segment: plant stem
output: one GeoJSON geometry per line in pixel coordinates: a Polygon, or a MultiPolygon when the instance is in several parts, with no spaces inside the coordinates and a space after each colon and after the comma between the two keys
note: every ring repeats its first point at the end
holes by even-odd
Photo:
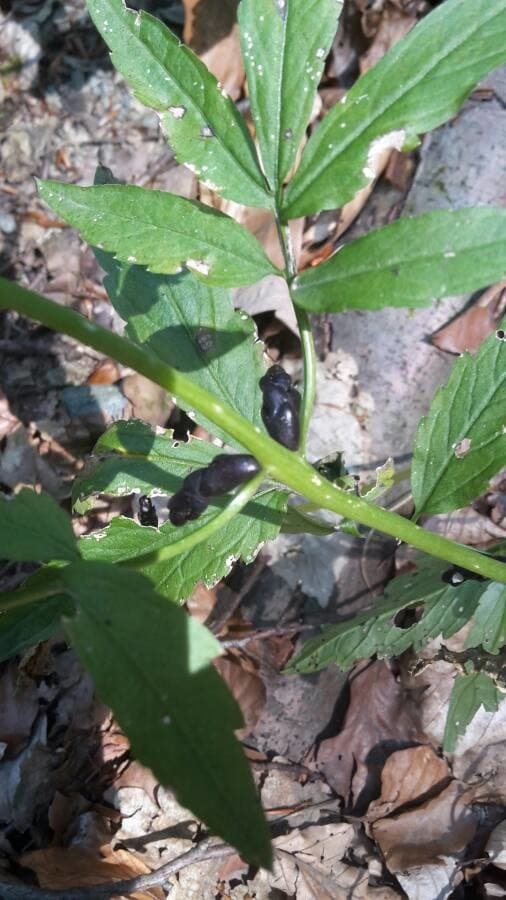
{"type": "Polygon", "coordinates": [[[296,318],[300,336],[304,368],[304,381],[300,417],[300,427],[301,431],[300,446],[301,452],[305,453],[309,427],[315,401],[316,391],[316,355],[309,313],[295,302],[291,288],[291,280],[296,276],[297,272],[294,250],[289,225],[282,225],[278,214],[276,219],[278,234],[284,257],[288,279],[288,287],[296,318]]]}
{"type": "Polygon", "coordinates": [[[318,474],[299,454],[293,453],[263,434],[232,408],[141,347],[87,320],[70,309],[57,304],[0,277],[0,308],[11,308],[53,329],[67,334],[142,374],[182,401],[188,407],[199,411],[243,446],[258,460],[266,475],[285,484],[288,488],[324,508],[378,530],[410,544],[420,550],[506,585],[506,565],[465,546],[457,544],[437,534],[425,531],[414,523],[338,488],[318,474]]]}
{"type": "Polygon", "coordinates": [[[173,543],[146,554],[124,560],[120,564],[133,569],[140,569],[169,559],[188,551],[210,537],[217,531],[222,528],[237,515],[255,494],[266,475],[261,471],[235,494],[225,508],[199,529],[173,543]]]}

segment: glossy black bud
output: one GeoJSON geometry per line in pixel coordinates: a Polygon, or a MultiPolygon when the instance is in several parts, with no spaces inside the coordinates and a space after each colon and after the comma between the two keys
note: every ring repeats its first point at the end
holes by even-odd
{"type": "Polygon", "coordinates": [[[291,450],[298,450],[300,438],[299,409],[300,405],[300,395],[292,386],[291,377],[278,365],[273,365],[259,382],[263,392],[263,402],[261,412],[263,422],[269,435],[279,443],[291,450]]]}
{"type": "Polygon", "coordinates": [[[180,526],[191,520],[197,519],[207,507],[207,501],[198,494],[188,491],[183,488],[172,496],[168,503],[169,515],[169,519],[172,524],[176,526],[180,526]]]}
{"type": "Polygon", "coordinates": [[[139,499],[139,509],[138,513],[139,521],[142,526],[149,526],[158,527],[158,518],[155,506],[147,495],[142,495],[139,499]]]}
{"type": "Polygon", "coordinates": [[[204,497],[212,497],[221,495],[248,481],[260,471],[260,466],[253,456],[246,454],[221,454],[216,457],[208,468],[203,471],[200,490],[204,497]]]}

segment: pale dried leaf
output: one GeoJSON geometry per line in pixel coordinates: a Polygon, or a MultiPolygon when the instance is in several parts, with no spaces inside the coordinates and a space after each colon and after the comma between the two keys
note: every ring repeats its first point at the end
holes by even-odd
{"type": "Polygon", "coordinates": [[[234,101],[240,96],[245,77],[245,73],[241,53],[238,27],[236,21],[237,0],[183,0],[185,19],[183,35],[184,40],[204,62],[234,101]]]}
{"type": "Polygon", "coordinates": [[[432,747],[423,745],[394,752],[387,760],[381,774],[381,797],[370,804],[365,817],[369,823],[393,813],[397,809],[408,803],[420,802],[428,793],[436,793],[446,786],[451,776],[447,763],[436,754],[432,747]]]}
{"type": "Polygon", "coordinates": [[[485,291],[473,305],[467,308],[449,323],[436,331],[431,337],[431,342],[441,350],[455,354],[460,354],[467,350],[472,353],[477,351],[482,342],[496,329],[506,309],[506,281],[502,281],[485,291]]]}

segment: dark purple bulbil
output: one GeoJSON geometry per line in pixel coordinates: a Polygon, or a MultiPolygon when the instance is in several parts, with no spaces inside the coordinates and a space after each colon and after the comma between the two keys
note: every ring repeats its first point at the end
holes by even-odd
{"type": "Polygon", "coordinates": [[[245,454],[219,454],[208,467],[193,471],[184,479],[182,488],[170,498],[168,504],[170,521],[173,525],[180,526],[191,520],[195,519],[208,507],[208,499],[226,493],[239,485],[248,481],[260,471],[260,466],[252,456],[245,454]]]}
{"type": "Polygon", "coordinates": [[[273,365],[261,379],[259,383],[263,393],[263,403],[261,411],[262,419],[269,435],[279,443],[291,450],[298,450],[300,435],[299,415],[300,401],[300,394],[293,388],[291,378],[280,365],[273,365]]]}

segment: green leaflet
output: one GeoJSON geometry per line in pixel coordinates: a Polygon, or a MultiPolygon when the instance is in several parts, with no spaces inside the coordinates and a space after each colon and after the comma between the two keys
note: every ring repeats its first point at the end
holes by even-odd
{"type": "Polygon", "coordinates": [[[242,0],[239,9],[242,50],[246,72],[253,119],[261,153],[264,170],[272,191],[277,194],[294,163],[296,154],[309,119],[315,94],[320,80],[326,58],[336,31],[342,4],[334,0],[242,0]]]}
{"type": "Polygon", "coordinates": [[[113,496],[125,496],[137,491],[149,495],[164,493],[171,494],[178,490],[184,477],[194,469],[207,466],[221,450],[208,442],[194,438],[186,442],[174,440],[171,431],[155,428],[139,420],[131,419],[114,423],[100,438],[94,448],[93,468],[75,481],[73,489],[73,500],[75,511],[82,515],[93,506],[93,495],[102,494],[113,496]]]}
{"type": "Polygon", "coordinates": [[[121,0],[86,0],[91,17],[110,49],[113,63],[132,88],[137,100],[160,112],[162,127],[180,162],[185,163],[202,179],[225,197],[250,206],[267,207],[273,203],[258,163],[255,148],[242,117],[214,77],[197,57],[175,37],[165,25],[145,12],[138,13],[127,9],[121,0]]]}
{"type": "Polygon", "coordinates": [[[72,529],[71,520],[48,494],[37,494],[29,489],[22,489],[18,494],[10,499],[0,498],[0,558],[12,561],[30,561],[49,562],[53,560],[74,560],[79,558],[79,553],[72,529]]]}
{"type": "Polygon", "coordinates": [[[473,648],[481,645],[488,653],[497,654],[506,643],[506,585],[491,582],[481,596],[473,617],[472,627],[467,637],[465,645],[466,649],[473,648]]]}
{"type": "MultiPolygon", "coordinates": [[[[227,402],[252,423],[265,431],[260,414],[262,396],[258,383],[265,371],[262,342],[258,341],[253,320],[244,313],[233,311],[230,293],[222,288],[212,288],[189,273],[173,276],[155,276],[142,267],[117,263],[110,254],[97,250],[97,259],[107,273],[104,284],[113,305],[127,324],[124,332],[133,341],[144,346],[165,362],[190,375],[193,381],[213,393],[217,401],[227,402]]],[[[227,435],[200,413],[196,413],[196,420],[218,438],[239,448],[227,435]]]]}
{"type": "Polygon", "coordinates": [[[120,261],[145,265],[151,272],[168,274],[180,271],[183,265],[211,285],[232,287],[250,284],[269,274],[280,274],[268,259],[258,241],[244,228],[228,216],[200,203],[168,193],[129,185],[108,184],[83,187],[51,181],[38,181],[40,195],[56,213],[79,230],[85,240],[113,253],[120,261]]]}
{"type": "Polygon", "coordinates": [[[500,280],[506,273],[506,209],[483,208],[454,211],[444,210],[428,213],[412,218],[402,218],[344,246],[327,261],[302,273],[294,282],[295,296],[298,304],[315,312],[329,311],[340,312],[350,308],[379,309],[387,306],[416,307],[428,305],[437,298],[475,290],[500,280]]]}
{"type": "Polygon", "coordinates": [[[489,480],[506,462],[505,410],[506,406],[506,342],[493,334],[482,344],[474,358],[467,353],[458,359],[446,384],[437,391],[428,414],[420,421],[414,445],[412,472],[412,489],[417,515],[440,513],[462,507],[484,490],[489,480]]]}
{"type": "Polygon", "coordinates": [[[303,153],[300,166],[286,193],[283,214],[286,220],[341,206],[375,178],[381,154],[387,148],[408,149],[418,144],[418,136],[438,126],[456,113],[475,84],[489,72],[506,61],[506,7],[503,0],[446,0],[389,51],[377,65],[358,80],[341,103],[332,109],[311,137],[303,153]]]}
{"type": "MultiPolygon", "coordinates": [[[[11,658],[29,646],[45,641],[60,627],[62,615],[72,614],[72,603],[68,597],[62,596],[56,596],[32,604],[8,611],[0,615],[0,662],[11,658]]],[[[28,586],[30,579],[24,584],[28,586]]]]}
{"type": "Polygon", "coordinates": [[[113,710],[118,722],[128,736],[134,756],[152,770],[161,783],[174,789],[180,803],[205,822],[213,832],[232,844],[252,864],[269,866],[271,859],[269,834],[249,768],[242,749],[233,732],[243,724],[240,710],[210,662],[220,653],[220,646],[212,634],[176,606],[161,598],[142,575],[97,563],[80,563],[66,567],[62,576],[77,605],[77,614],[64,622],[69,637],[93,678],[100,696],[113,710]]]}
{"type": "Polygon", "coordinates": [[[441,580],[441,564],[432,560],[423,560],[418,574],[399,577],[390,582],[384,596],[369,611],[342,623],[323,628],[320,635],[306,642],[300,653],[289,663],[286,672],[311,672],[320,670],[333,662],[343,670],[349,669],[355,661],[375,655],[382,657],[397,656],[413,645],[417,650],[436,636],[449,637],[461,628],[473,614],[484,586],[475,582],[466,582],[457,587],[448,585],[441,580]],[[423,614],[413,625],[403,628],[395,624],[396,614],[410,607],[423,607],[423,614]]]}
{"type": "Polygon", "coordinates": [[[482,705],[487,712],[495,712],[500,704],[505,699],[506,695],[497,688],[492,678],[484,673],[474,672],[466,675],[458,675],[455,680],[452,691],[443,740],[443,752],[450,753],[454,751],[458,737],[462,735],[482,705]]]}
{"type": "MultiPolygon", "coordinates": [[[[173,601],[184,601],[190,596],[196,584],[201,581],[211,587],[229,572],[235,560],[240,559],[247,563],[252,561],[265,541],[273,539],[279,532],[288,494],[277,490],[265,490],[258,493],[232,521],[213,534],[212,538],[201,543],[190,550],[166,560],[145,566],[142,571],[152,582],[158,592],[173,601]]],[[[132,520],[117,516],[107,528],[81,540],[80,545],[83,558],[111,562],[122,561],[158,550],[176,542],[199,529],[214,517],[227,502],[227,498],[219,498],[196,520],[176,529],[169,522],[158,529],[139,526],[132,520]]]]}

